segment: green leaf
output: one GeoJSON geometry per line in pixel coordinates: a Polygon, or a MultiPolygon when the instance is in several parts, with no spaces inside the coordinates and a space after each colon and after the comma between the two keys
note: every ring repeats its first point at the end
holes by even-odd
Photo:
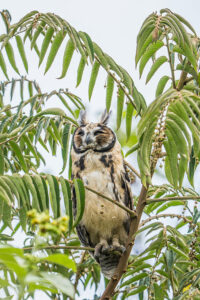
{"type": "Polygon", "coordinates": [[[140,78],[142,74],[145,66],[149,60],[164,44],[162,41],[158,40],[154,43],[150,44],[148,48],[146,50],[140,61],[139,71],[140,75],[140,78]]]}
{"type": "Polygon", "coordinates": [[[65,107],[69,110],[73,117],[75,117],[74,111],[71,109],[67,102],[62,95],[58,94],[57,95],[60,100],[61,100],[65,107]]]}
{"type": "Polygon", "coordinates": [[[121,124],[123,110],[124,100],[124,94],[125,96],[123,89],[122,91],[121,87],[119,87],[117,97],[117,131],[120,128],[121,124]]]}
{"type": "Polygon", "coordinates": [[[56,253],[57,254],[52,254],[48,256],[41,259],[41,261],[46,261],[61,265],[69,269],[72,269],[75,273],[76,271],[76,266],[75,261],[69,258],[66,254],[56,253]]]}
{"type": "Polygon", "coordinates": [[[120,288],[124,287],[125,286],[130,285],[130,284],[139,280],[148,276],[148,274],[146,273],[141,273],[137,275],[126,281],[121,284],[120,288]]]}
{"type": "Polygon", "coordinates": [[[93,63],[94,57],[94,49],[92,41],[90,37],[86,32],[81,32],[80,30],[79,34],[81,38],[83,41],[88,53],[90,60],[91,64],[93,63]]]}
{"type": "Polygon", "coordinates": [[[139,287],[135,289],[131,292],[127,294],[127,297],[138,294],[142,292],[147,289],[147,286],[143,285],[139,286],[139,287]]]}
{"type": "Polygon", "coordinates": [[[181,128],[180,129],[177,123],[176,123],[172,120],[166,119],[166,128],[169,130],[165,133],[167,134],[169,131],[173,138],[176,143],[178,152],[184,155],[185,155],[185,157],[189,158],[188,150],[186,141],[182,133],[181,128]]]}
{"type": "Polygon", "coordinates": [[[4,169],[5,165],[4,160],[4,155],[3,150],[0,146],[0,175],[3,175],[4,173],[4,169]]]}
{"type": "Polygon", "coordinates": [[[160,56],[153,64],[147,76],[146,80],[146,84],[147,84],[154,74],[158,69],[158,68],[166,62],[168,61],[167,57],[165,56],[160,56]]]}
{"type": "Polygon", "coordinates": [[[5,46],[5,48],[8,58],[9,61],[14,70],[16,71],[18,75],[20,75],[19,72],[18,68],[17,68],[15,60],[14,53],[13,49],[10,43],[11,42],[7,42],[5,46]]]}
{"type": "MultiPolygon", "coordinates": [[[[0,201],[5,202],[5,204],[10,205],[11,205],[10,199],[9,198],[7,194],[2,186],[0,186],[0,201]]],[[[4,205],[2,208],[2,212],[4,207],[4,205]]],[[[2,216],[2,213],[1,214],[2,216]]]]}
{"type": "Polygon", "coordinates": [[[27,187],[31,193],[32,197],[32,208],[34,208],[38,211],[40,211],[40,206],[38,197],[36,188],[35,187],[32,180],[31,176],[27,174],[26,173],[23,177],[23,179],[27,187]]]}
{"type": "Polygon", "coordinates": [[[27,212],[25,208],[23,207],[22,206],[19,210],[19,216],[20,224],[22,228],[24,231],[25,232],[26,232],[27,218],[27,212]]]}
{"type": "Polygon", "coordinates": [[[149,44],[153,42],[152,31],[153,33],[154,28],[155,27],[151,26],[149,27],[148,27],[144,34],[143,34],[137,42],[137,48],[136,50],[135,63],[137,67],[138,62],[148,46],[149,46],[149,44]]]}
{"type": "Polygon", "coordinates": [[[125,155],[125,157],[129,156],[131,154],[136,151],[139,147],[139,145],[137,142],[133,147],[129,149],[125,155]]]}
{"type": "Polygon", "coordinates": [[[61,188],[62,186],[62,191],[64,199],[65,208],[66,212],[69,217],[69,232],[71,231],[73,223],[73,213],[72,206],[71,191],[71,187],[69,183],[61,176],[60,178],[61,188]]]}
{"type": "Polygon", "coordinates": [[[84,58],[82,56],[78,67],[77,74],[77,80],[76,87],[78,87],[82,79],[83,74],[85,67],[86,63],[84,58]]]}
{"type": "Polygon", "coordinates": [[[129,102],[127,105],[126,116],[126,127],[127,143],[129,139],[129,138],[131,134],[132,120],[134,107],[133,107],[132,103],[129,102]]]}
{"type": "Polygon", "coordinates": [[[184,204],[184,202],[182,201],[178,201],[172,200],[171,202],[169,201],[161,206],[157,211],[157,214],[169,208],[170,207],[177,206],[181,206],[179,205],[183,206],[184,204]]]}
{"type": "Polygon", "coordinates": [[[41,272],[40,274],[42,275],[44,279],[51,283],[52,285],[53,286],[57,288],[59,292],[61,292],[67,295],[73,299],[74,299],[74,288],[72,284],[69,280],[69,279],[58,273],[53,273],[41,272]]]}
{"type": "Polygon", "coordinates": [[[58,79],[60,79],[64,78],[66,74],[72,58],[75,48],[73,42],[69,39],[66,46],[63,58],[62,70],[62,74],[61,75],[58,79]]]}
{"type": "Polygon", "coordinates": [[[45,70],[45,75],[47,71],[48,71],[52,64],[58,51],[60,46],[61,46],[61,44],[65,37],[65,32],[63,35],[62,31],[59,31],[56,35],[52,43],[50,51],[48,57],[45,70]]]}
{"type": "Polygon", "coordinates": [[[177,248],[169,243],[168,245],[169,249],[174,250],[172,251],[178,254],[178,255],[183,257],[187,259],[188,260],[189,260],[189,256],[187,255],[181,250],[177,248]]]}
{"type": "Polygon", "coordinates": [[[103,52],[101,48],[94,42],[93,41],[93,45],[94,51],[100,61],[101,64],[105,70],[108,70],[109,69],[109,65],[106,59],[106,57],[105,57],[103,52]]]}
{"type": "Polygon", "coordinates": [[[5,63],[1,50],[0,51],[0,66],[6,78],[9,80],[7,73],[6,63],[5,63]]]}
{"type": "Polygon", "coordinates": [[[53,27],[49,27],[47,31],[46,32],[41,48],[39,60],[39,66],[40,66],[44,58],[50,43],[53,35],[54,34],[54,30],[53,27]]]}
{"type": "Polygon", "coordinates": [[[80,179],[74,179],[74,185],[76,196],[76,205],[77,203],[76,210],[76,215],[74,223],[74,228],[79,223],[82,218],[84,212],[85,204],[85,191],[83,183],[80,179]]]}
{"type": "Polygon", "coordinates": [[[18,35],[15,37],[18,49],[23,63],[26,71],[28,74],[28,63],[25,52],[23,42],[20,36],[18,35]]]}
{"type": "MultiPolygon", "coordinates": [[[[176,144],[171,134],[167,129],[166,132],[168,138],[168,142],[164,141],[164,146],[167,153],[167,156],[169,160],[169,164],[172,178],[173,181],[171,183],[175,186],[173,187],[177,188],[178,176],[177,159],[178,159],[177,154],[177,149],[176,144]]],[[[166,161],[165,162],[166,164],[166,161]]]]}
{"type": "Polygon", "coordinates": [[[60,215],[59,208],[59,203],[57,198],[56,187],[54,183],[54,180],[52,175],[47,174],[46,177],[47,175],[47,180],[49,185],[50,191],[50,199],[51,207],[53,212],[54,218],[60,217],[58,216],[60,215]]]}
{"type": "Polygon", "coordinates": [[[66,124],[64,127],[63,131],[62,140],[62,153],[63,163],[63,167],[60,173],[61,174],[63,173],[66,167],[68,155],[69,145],[70,138],[71,134],[71,130],[72,128],[71,124],[66,124]]]}
{"type": "Polygon", "coordinates": [[[94,62],[92,70],[90,79],[89,84],[89,88],[88,93],[89,95],[89,99],[90,101],[93,91],[96,81],[100,66],[100,65],[95,59],[95,62],[94,62]]]}
{"type": "Polygon", "coordinates": [[[9,143],[12,149],[17,157],[19,161],[21,166],[25,173],[28,173],[28,168],[23,155],[21,150],[17,143],[13,141],[9,141],[9,143]]]}
{"type": "Polygon", "coordinates": [[[11,222],[12,218],[11,210],[11,206],[9,205],[5,202],[3,208],[3,218],[2,218],[4,225],[9,227],[12,231],[13,230],[11,222]]]}
{"type": "Polygon", "coordinates": [[[37,25],[37,29],[36,29],[31,42],[31,49],[33,49],[33,48],[36,44],[36,42],[40,34],[43,30],[46,23],[43,21],[42,21],[38,24],[37,25]]]}
{"type": "Polygon", "coordinates": [[[113,78],[109,73],[107,77],[106,92],[106,106],[107,112],[109,112],[111,104],[112,98],[114,87],[114,80],[113,78]]]}
{"type": "Polygon", "coordinates": [[[54,108],[50,108],[46,109],[39,113],[34,116],[35,119],[40,117],[44,115],[53,115],[66,116],[65,112],[61,109],[56,107],[54,108]]]}
{"type": "Polygon", "coordinates": [[[42,204],[42,211],[46,210],[47,209],[46,202],[46,195],[45,188],[43,184],[42,178],[38,175],[36,173],[33,177],[32,175],[33,184],[34,182],[35,187],[38,191],[39,196],[41,204],[42,204]]]}
{"type": "Polygon", "coordinates": [[[164,300],[164,292],[162,288],[156,283],[153,284],[154,288],[155,300],[164,300]]]}

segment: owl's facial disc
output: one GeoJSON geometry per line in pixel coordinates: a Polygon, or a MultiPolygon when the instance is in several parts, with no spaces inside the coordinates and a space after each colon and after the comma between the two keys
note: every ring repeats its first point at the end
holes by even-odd
{"type": "Polygon", "coordinates": [[[114,134],[112,130],[106,126],[101,124],[95,123],[90,123],[85,125],[78,128],[77,129],[74,134],[73,143],[74,150],[77,152],[82,153],[90,149],[91,149],[96,152],[102,152],[106,151],[110,149],[114,146],[116,139],[114,134]]]}

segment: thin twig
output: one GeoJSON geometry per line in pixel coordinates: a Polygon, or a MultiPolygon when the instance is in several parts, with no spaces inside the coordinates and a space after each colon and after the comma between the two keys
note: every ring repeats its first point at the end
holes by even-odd
{"type": "MultiPolygon", "coordinates": [[[[115,200],[112,199],[100,193],[89,187],[84,185],[84,188],[89,191],[101,197],[118,206],[124,210],[132,216],[135,217],[133,216],[137,216],[136,215],[135,211],[132,210],[120,203],[115,200]]],[[[74,184],[72,180],[65,179],[71,184],[74,184]]]]}
{"type": "Polygon", "coordinates": [[[38,251],[40,250],[53,249],[62,249],[77,250],[90,251],[94,252],[94,248],[89,247],[73,246],[66,246],[56,245],[52,245],[50,246],[46,246],[40,247],[34,248],[36,247],[27,247],[21,248],[25,251],[30,251],[34,249],[38,251]]]}
{"type": "Polygon", "coordinates": [[[101,300],[110,300],[116,287],[119,281],[122,276],[126,271],[127,266],[129,257],[133,246],[134,244],[135,237],[138,230],[139,224],[142,214],[143,210],[145,206],[148,187],[142,186],[136,210],[137,216],[131,220],[129,236],[128,235],[128,240],[126,246],[126,250],[122,256],[121,257],[118,266],[114,275],[111,279],[106,288],[103,294],[100,299],[101,300]]]}
{"type": "Polygon", "coordinates": [[[184,216],[177,214],[158,214],[160,215],[156,215],[151,217],[147,219],[142,222],[141,223],[139,227],[140,229],[143,226],[147,223],[151,221],[156,219],[170,217],[170,218],[174,218],[183,219],[184,221],[192,224],[193,222],[184,216]]]}
{"type": "Polygon", "coordinates": [[[86,251],[84,251],[81,256],[81,258],[79,264],[77,268],[76,276],[74,286],[75,293],[77,288],[77,287],[79,279],[80,279],[81,275],[81,265],[84,261],[86,253],[86,251]]]}
{"type": "Polygon", "coordinates": [[[134,168],[133,167],[133,166],[129,164],[125,159],[124,162],[128,167],[137,177],[141,178],[141,176],[138,171],[134,168]]]}
{"type": "Polygon", "coordinates": [[[132,216],[135,217],[133,216],[137,216],[136,215],[135,211],[131,210],[115,200],[112,199],[92,189],[87,186],[85,186],[85,190],[86,189],[99,196],[105,199],[118,206],[124,210],[132,216]]]}
{"type": "Polygon", "coordinates": [[[184,201],[191,200],[197,200],[199,199],[200,201],[200,196],[176,196],[172,197],[167,197],[154,199],[148,198],[146,200],[146,204],[149,204],[159,202],[169,201],[178,200],[184,201]]]}

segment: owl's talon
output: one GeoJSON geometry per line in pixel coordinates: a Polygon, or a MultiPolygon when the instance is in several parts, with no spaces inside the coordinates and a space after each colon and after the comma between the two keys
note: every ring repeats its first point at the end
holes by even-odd
{"type": "Polygon", "coordinates": [[[104,254],[108,254],[109,253],[111,248],[109,247],[111,246],[106,246],[104,245],[101,250],[101,253],[104,254]]]}
{"type": "Polygon", "coordinates": [[[126,248],[122,245],[112,245],[111,250],[110,248],[110,252],[116,252],[116,254],[122,255],[126,250],[126,248]]]}

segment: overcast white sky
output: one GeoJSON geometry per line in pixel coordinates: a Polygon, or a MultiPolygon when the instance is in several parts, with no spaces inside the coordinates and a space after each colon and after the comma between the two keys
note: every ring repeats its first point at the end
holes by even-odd
{"type": "MultiPolygon", "coordinates": [[[[32,1],[24,0],[0,0],[0,9],[8,9],[12,16],[12,22],[16,22],[27,13],[33,10],[37,10],[41,12],[53,12],[59,15],[65,19],[78,30],[87,32],[94,41],[107,53],[115,59],[117,63],[124,67],[132,76],[136,86],[143,94],[148,102],[152,101],[154,96],[156,84],[158,77],[155,77],[146,87],[145,82],[145,76],[139,81],[138,72],[135,68],[134,60],[137,34],[144,19],[153,11],[158,11],[162,8],[168,8],[178,13],[187,19],[196,30],[200,34],[200,23],[199,19],[200,5],[200,0],[181,1],[179,0],[149,0],[141,0],[137,1],[131,0],[103,0],[99,1],[91,0],[36,0],[32,1]]],[[[45,77],[43,76],[44,64],[40,70],[37,69],[38,62],[33,54],[29,60],[29,78],[38,80],[44,91],[49,91],[60,88],[67,88],[85,100],[85,102],[88,106],[88,82],[91,69],[89,67],[84,76],[81,86],[75,90],[76,76],[77,65],[80,58],[78,55],[73,59],[72,66],[69,70],[68,76],[61,80],[56,80],[61,71],[61,62],[58,58],[45,77]]],[[[94,113],[104,108],[105,97],[104,82],[106,75],[102,73],[95,88],[90,110],[94,113]]],[[[49,168],[60,171],[60,164],[59,166],[51,160],[49,168]]],[[[84,297],[91,299],[87,293],[84,297]]],[[[0,34],[2,33],[1,22],[0,24],[0,34]]],[[[115,114],[115,107],[112,112],[115,114]]],[[[82,294],[80,299],[84,299],[82,294]]]]}

